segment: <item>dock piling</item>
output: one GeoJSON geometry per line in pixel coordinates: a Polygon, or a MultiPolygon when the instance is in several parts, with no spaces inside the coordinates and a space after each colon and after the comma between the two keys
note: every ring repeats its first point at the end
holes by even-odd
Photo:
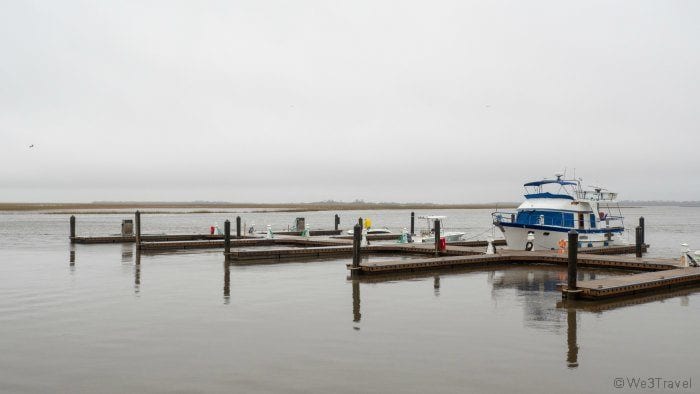
{"type": "Polygon", "coordinates": [[[360,264],[361,245],[362,232],[362,228],[359,224],[355,224],[353,231],[353,243],[352,250],[353,254],[352,269],[352,274],[355,275],[359,274],[360,264]]]}
{"type": "Polygon", "coordinates": [[[73,215],[71,215],[70,220],[70,237],[71,241],[75,238],[76,234],[76,223],[75,216],[73,215]]]}
{"type": "Polygon", "coordinates": [[[436,219],[434,223],[435,241],[435,255],[439,257],[440,249],[440,242],[441,234],[440,236],[441,230],[440,225],[440,221],[436,219]]]}
{"type": "Polygon", "coordinates": [[[236,238],[239,239],[241,238],[241,217],[239,216],[237,216],[236,221],[236,238]]]}
{"type": "Polygon", "coordinates": [[[334,229],[337,231],[339,228],[340,222],[340,218],[338,214],[335,214],[334,221],[334,229]]]}
{"type": "Polygon", "coordinates": [[[135,239],[136,249],[139,250],[141,246],[141,215],[139,210],[138,209],[135,213],[135,239]]]}
{"type": "Polygon", "coordinates": [[[571,292],[577,290],[577,267],[578,237],[578,233],[574,230],[568,231],[568,265],[567,286],[567,290],[571,292]]]}
{"type": "Polygon", "coordinates": [[[224,250],[225,260],[227,260],[228,262],[230,250],[231,244],[231,236],[230,238],[231,228],[230,221],[227,219],[224,224],[224,250]]]}
{"type": "Polygon", "coordinates": [[[642,245],[645,244],[645,220],[643,216],[642,215],[639,219],[639,227],[641,227],[641,243],[642,245]]]}
{"type": "Polygon", "coordinates": [[[643,233],[643,229],[640,225],[635,228],[635,253],[637,258],[641,258],[642,256],[642,245],[643,233]]]}
{"type": "Polygon", "coordinates": [[[410,229],[410,233],[411,235],[415,235],[415,212],[411,212],[410,229]]]}

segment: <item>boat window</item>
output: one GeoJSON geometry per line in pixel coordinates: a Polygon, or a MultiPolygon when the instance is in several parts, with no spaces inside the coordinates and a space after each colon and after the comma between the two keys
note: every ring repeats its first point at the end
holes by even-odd
{"type": "Polygon", "coordinates": [[[590,217],[590,228],[596,228],[596,216],[595,214],[591,214],[590,217]]]}
{"type": "Polygon", "coordinates": [[[532,210],[528,211],[519,211],[516,218],[516,224],[531,225],[541,225],[571,227],[574,225],[574,217],[573,213],[569,213],[550,211],[545,211],[532,210]]]}
{"type": "Polygon", "coordinates": [[[584,222],[585,224],[584,218],[584,214],[582,213],[578,213],[578,227],[579,229],[583,229],[584,227],[584,222]]]}

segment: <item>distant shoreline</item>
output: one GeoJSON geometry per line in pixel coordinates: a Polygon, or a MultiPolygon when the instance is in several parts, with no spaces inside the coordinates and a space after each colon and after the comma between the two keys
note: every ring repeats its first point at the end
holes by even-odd
{"type": "MultiPolygon", "coordinates": [[[[235,203],[213,202],[94,202],[92,203],[0,203],[0,212],[38,212],[50,214],[82,213],[87,214],[103,214],[122,213],[127,210],[141,210],[150,214],[186,214],[209,213],[224,213],[239,209],[254,213],[259,212],[285,212],[367,210],[400,210],[463,209],[515,209],[520,203],[512,202],[469,204],[406,203],[327,202],[305,203],[235,203]]],[[[692,202],[658,202],[624,201],[619,203],[621,208],[641,208],[659,206],[692,207],[700,207],[700,203],[692,202]]]]}
{"type": "Polygon", "coordinates": [[[325,211],[330,210],[372,210],[431,209],[508,209],[517,207],[517,203],[456,204],[407,203],[403,204],[396,203],[296,203],[196,203],[160,202],[143,202],[107,203],[98,202],[94,203],[0,203],[0,211],[13,212],[30,212],[43,211],[47,213],[69,213],[74,212],[97,213],[116,213],[112,210],[145,210],[151,213],[218,213],[227,212],[221,210],[249,209],[255,212],[265,212],[269,210],[276,212],[325,211]],[[168,211],[169,209],[188,210],[190,211],[168,211]]]}

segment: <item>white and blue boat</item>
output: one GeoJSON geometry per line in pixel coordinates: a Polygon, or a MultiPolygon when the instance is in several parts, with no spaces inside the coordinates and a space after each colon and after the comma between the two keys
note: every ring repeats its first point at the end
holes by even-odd
{"type": "Polygon", "coordinates": [[[568,237],[567,233],[574,228],[579,234],[579,248],[615,246],[627,244],[625,237],[624,219],[616,201],[618,195],[597,186],[588,191],[582,188],[580,179],[574,180],[562,179],[563,174],[557,174],[555,179],[545,179],[524,184],[526,200],[513,212],[504,212],[500,211],[492,213],[493,223],[503,233],[509,249],[520,250],[553,250],[565,248],[568,237]],[[617,208],[617,215],[613,215],[611,210],[617,208]]]}

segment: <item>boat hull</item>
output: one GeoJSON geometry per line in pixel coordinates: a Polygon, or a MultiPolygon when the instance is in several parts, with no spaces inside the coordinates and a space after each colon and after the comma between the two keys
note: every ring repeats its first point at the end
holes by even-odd
{"type": "MultiPolygon", "coordinates": [[[[502,225],[498,227],[502,231],[507,244],[507,249],[516,250],[527,250],[528,244],[528,234],[532,233],[534,236],[533,244],[534,250],[555,250],[560,248],[560,240],[568,241],[568,228],[548,228],[541,226],[510,226],[502,225]]],[[[594,247],[619,246],[628,244],[623,238],[624,230],[621,228],[616,228],[589,232],[583,231],[579,233],[579,248],[582,249],[594,247]]]]}
{"type": "MultiPolygon", "coordinates": [[[[462,237],[467,233],[461,232],[449,232],[441,234],[441,238],[445,238],[446,242],[448,243],[461,241],[462,237]]],[[[435,241],[434,235],[430,235],[432,236],[426,236],[422,238],[422,242],[427,243],[434,243],[435,241]]]]}

